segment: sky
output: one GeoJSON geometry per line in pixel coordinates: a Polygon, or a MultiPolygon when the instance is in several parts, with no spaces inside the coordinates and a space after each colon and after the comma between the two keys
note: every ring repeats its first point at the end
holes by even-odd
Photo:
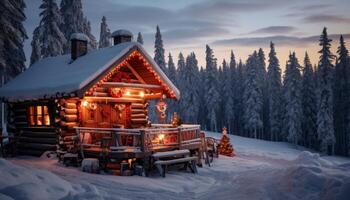
{"type": "MultiPolygon", "coordinates": [[[[167,58],[170,52],[176,61],[180,51],[186,56],[191,52],[195,52],[200,66],[205,67],[205,45],[207,44],[214,50],[214,54],[220,64],[223,59],[229,60],[231,49],[234,53],[237,60],[242,59],[243,63],[254,50],[263,48],[267,58],[270,40],[274,42],[282,69],[284,69],[289,52],[295,51],[301,64],[306,50],[309,55],[313,64],[317,64],[319,56],[317,52],[319,49],[318,40],[323,28],[328,27],[328,33],[333,40],[332,45],[332,50],[335,54],[339,41],[339,34],[343,34],[347,43],[347,47],[350,48],[350,0],[215,0],[120,0],[82,0],[84,13],[91,22],[93,34],[99,40],[101,17],[106,15],[108,26],[112,32],[119,29],[127,29],[133,32],[136,39],[138,31],[142,33],[147,51],[153,56],[156,26],[159,25],[162,35],[167,58]]],[[[39,17],[41,0],[25,0],[27,7],[25,11],[27,19],[24,23],[29,39],[25,41],[25,51],[27,60],[30,60],[32,35],[33,31],[40,21],[39,17]]],[[[61,0],[56,0],[59,5],[61,0]]]]}

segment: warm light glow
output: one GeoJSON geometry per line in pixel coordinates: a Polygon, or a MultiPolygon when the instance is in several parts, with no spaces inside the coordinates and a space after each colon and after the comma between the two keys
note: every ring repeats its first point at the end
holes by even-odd
{"type": "Polygon", "coordinates": [[[129,96],[130,95],[130,91],[127,90],[125,93],[125,95],[129,96]]]}
{"type": "Polygon", "coordinates": [[[83,106],[86,107],[89,105],[88,101],[85,101],[85,99],[82,103],[83,106]]]}
{"type": "Polygon", "coordinates": [[[128,163],[130,168],[132,166],[132,162],[133,160],[132,159],[128,159],[128,163]]]}
{"type": "Polygon", "coordinates": [[[164,139],[164,134],[160,134],[159,133],[158,138],[160,141],[164,139]]]}
{"type": "Polygon", "coordinates": [[[144,97],[144,95],[145,95],[143,91],[142,91],[139,93],[140,97],[144,97]]]}

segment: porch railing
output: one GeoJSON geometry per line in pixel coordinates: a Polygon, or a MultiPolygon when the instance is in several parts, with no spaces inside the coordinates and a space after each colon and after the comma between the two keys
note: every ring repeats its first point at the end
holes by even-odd
{"type": "Polygon", "coordinates": [[[90,149],[88,148],[106,148],[111,151],[116,152],[144,152],[157,151],[167,148],[179,149],[188,148],[191,146],[200,144],[200,125],[184,125],[174,128],[170,125],[156,124],[149,128],[139,129],[129,129],[107,128],[78,127],[75,127],[77,134],[80,138],[82,148],[90,149]]]}

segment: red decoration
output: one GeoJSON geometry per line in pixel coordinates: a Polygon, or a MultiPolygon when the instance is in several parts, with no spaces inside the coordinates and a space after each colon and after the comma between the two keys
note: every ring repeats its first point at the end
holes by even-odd
{"type": "Polygon", "coordinates": [[[109,88],[108,91],[111,97],[119,98],[123,96],[124,92],[124,89],[123,88],[119,89],[115,88],[109,88]]]}
{"type": "Polygon", "coordinates": [[[159,117],[160,121],[164,121],[166,117],[167,103],[161,99],[156,105],[158,117],[159,117]]]}
{"type": "Polygon", "coordinates": [[[223,131],[223,135],[218,146],[218,150],[219,154],[231,157],[234,157],[236,155],[231,143],[230,144],[230,139],[227,134],[227,130],[224,126],[223,131]]]}

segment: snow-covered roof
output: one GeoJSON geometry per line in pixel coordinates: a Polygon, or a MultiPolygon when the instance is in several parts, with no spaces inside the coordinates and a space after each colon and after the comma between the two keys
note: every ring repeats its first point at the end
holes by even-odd
{"type": "Polygon", "coordinates": [[[6,84],[0,89],[0,96],[10,101],[40,99],[52,97],[62,93],[69,94],[78,91],[83,88],[112,66],[116,62],[133,49],[136,48],[144,55],[153,68],[158,74],[162,80],[174,93],[178,100],[181,94],[174,84],[173,84],[140,44],[136,42],[125,42],[114,46],[88,52],[87,54],[78,58],[72,62],[70,54],[54,57],[46,58],[34,64],[28,69],[6,84]]]}
{"type": "Polygon", "coordinates": [[[113,37],[118,36],[129,36],[133,37],[133,35],[130,31],[123,29],[119,29],[121,30],[114,31],[111,36],[113,37]]]}
{"type": "Polygon", "coordinates": [[[73,33],[72,35],[71,33],[70,40],[74,39],[84,41],[89,41],[89,40],[88,36],[82,33],[73,33]]]}

